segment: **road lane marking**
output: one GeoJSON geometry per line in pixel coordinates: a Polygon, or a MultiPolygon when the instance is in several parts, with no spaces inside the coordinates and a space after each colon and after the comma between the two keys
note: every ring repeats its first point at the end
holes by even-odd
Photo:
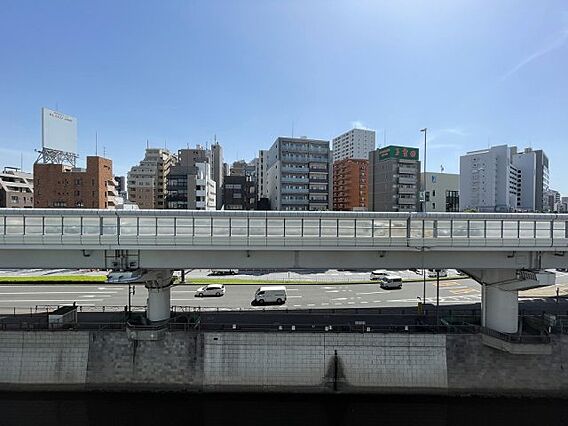
{"type": "Polygon", "coordinates": [[[346,300],[349,298],[343,297],[341,298],[333,298],[330,300],[343,301],[341,300],[346,300]]]}
{"type": "Polygon", "coordinates": [[[286,297],[291,298],[301,298],[304,296],[298,295],[289,295],[286,297]]]}
{"type": "Polygon", "coordinates": [[[479,291],[474,289],[468,288],[463,288],[465,289],[450,290],[451,293],[456,294],[463,294],[474,293],[478,293],[479,291]]]}

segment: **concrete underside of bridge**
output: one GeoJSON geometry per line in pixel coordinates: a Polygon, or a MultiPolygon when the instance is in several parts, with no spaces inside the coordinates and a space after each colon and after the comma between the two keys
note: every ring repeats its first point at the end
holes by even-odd
{"type": "Polygon", "coordinates": [[[109,269],[116,266],[113,262],[118,258],[126,259],[124,266],[131,269],[142,268],[150,269],[219,268],[293,269],[300,268],[354,268],[372,269],[377,268],[446,268],[469,269],[522,269],[561,268],[568,267],[568,256],[565,252],[517,251],[494,249],[488,250],[438,249],[424,250],[414,249],[406,247],[399,250],[362,249],[357,247],[340,249],[324,247],[310,250],[289,248],[277,249],[266,248],[253,250],[231,249],[169,249],[92,249],[64,248],[51,248],[0,249],[0,268],[90,268],[109,269]]]}
{"type": "Polygon", "coordinates": [[[233,250],[229,249],[207,250],[153,249],[120,250],[38,249],[22,249],[0,250],[0,268],[83,268],[147,270],[141,281],[148,289],[148,320],[161,321],[169,318],[171,273],[175,269],[201,268],[307,269],[320,268],[370,269],[381,268],[393,269],[420,268],[457,268],[465,271],[482,285],[482,325],[504,333],[515,333],[518,329],[518,309],[517,294],[519,290],[552,284],[550,282],[542,283],[536,278],[519,277],[518,270],[538,270],[546,268],[567,267],[568,257],[563,252],[513,251],[493,250],[489,251],[441,250],[415,250],[408,248],[386,251],[355,248],[342,250],[327,248],[312,250],[286,248],[278,250],[233,250]]]}

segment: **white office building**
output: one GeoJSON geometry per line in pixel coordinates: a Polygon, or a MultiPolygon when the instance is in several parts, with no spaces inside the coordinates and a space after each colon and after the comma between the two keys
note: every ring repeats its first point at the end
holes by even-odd
{"type": "Polygon", "coordinates": [[[487,149],[469,152],[460,157],[460,210],[474,210],[482,212],[488,212],[543,211],[544,201],[544,195],[548,189],[548,159],[542,150],[534,151],[528,148],[521,152],[517,152],[516,146],[499,145],[487,149]]]}
{"type": "Polygon", "coordinates": [[[460,178],[459,174],[429,172],[425,173],[421,173],[420,184],[421,182],[421,193],[425,195],[426,209],[422,206],[421,211],[432,212],[459,212],[459,200],[460,178]]]}
{"type": "Polygon", "coordinates": [[[376,150],[375,149],[375,131],[371,130],[354,128],[332,139],[333,162],[339,161],[345,159],[360,159],[369,160],[369,152],[376,150]]]}

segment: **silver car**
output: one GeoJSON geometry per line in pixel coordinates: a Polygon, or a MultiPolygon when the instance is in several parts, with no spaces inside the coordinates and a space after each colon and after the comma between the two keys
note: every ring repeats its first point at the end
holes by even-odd
{"type": "Polygon", "coordinates": [[[224,295],[225,293],[225,286],[222,284],[208,284],[210,285],[203,286],[197,289],[195,295],[195,297],[202,297],[213,296],[220,297],[224,295]]]}

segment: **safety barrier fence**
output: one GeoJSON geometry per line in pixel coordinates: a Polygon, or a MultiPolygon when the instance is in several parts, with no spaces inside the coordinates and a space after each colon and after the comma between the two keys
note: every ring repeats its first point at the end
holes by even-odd
{"type": "Polygon", "coordinates": [[[568,215],[548,214],[413,213],[329,212],[255,212],[161,211],[151,210],[129,211],[89,210],[0,209],[0,245],[27,244],[135,245],[228,246],[273,246],[290,245],[313,246],[334,246],[437,245],[512,246],[565,246],[568,239],[568,215]]]}

